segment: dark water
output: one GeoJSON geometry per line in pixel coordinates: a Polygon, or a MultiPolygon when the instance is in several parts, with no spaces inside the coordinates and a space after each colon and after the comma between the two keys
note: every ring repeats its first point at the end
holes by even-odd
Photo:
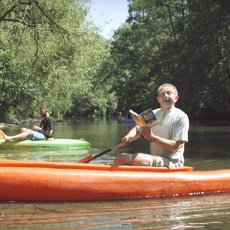
{"type": "MultiPolygon", "coordinates": [[[[161,198],[99,202],[52,203],[16,203],[12,202],[0,203],[0,229],[226,229],[230,229],[230,193],[226,194],[219,194],[200,196],[194,196],[171,198],[161,198]]],[[[65,138],[83,138],[91,143],[93,149],[87,150],[65,149],[54,150],[50,149],[41,149],[15,150],[17,149],[0,150],[0,158],[13,159],[27,159],[51,161],[67,161],[74,162],[92,153],[98,153],[110,147],[119,143],[121,139],[131,127],[122,125],[115,120],[95,120],[93,121],[83,121],[58,123],[56,130],[56,137],[65,138]]],[[[190,141],[186,148],[186,165],[191,165],[197,170],[204,170],[230,168],[230,155],[229,150],[230,126],[191,125],[190,134],[190,141]]],[[[148,143],[143,140],[139,140],[126,147],[109,153],[94,161],[96,163],[113,163],[114,156],[119,152],[148,151],[148,143]]],[[[11,127],[6,129],[7,133],[15,134],[20,127],[11,127]]]]}

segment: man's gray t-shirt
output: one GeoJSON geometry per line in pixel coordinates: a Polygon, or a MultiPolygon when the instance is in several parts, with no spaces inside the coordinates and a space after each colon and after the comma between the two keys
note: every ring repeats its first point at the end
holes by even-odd
{"type": "MultiPolygon", "coordinates": [[[[175,107],[172,107],[169,111],[165,112],[163,112],[160,108],[153,110],[154,113],[157,119],[157,120],[161,123],[153,127],[151,127],[152,132],[156,135],[171,140],[186,142],[188,142],[188,138],[189,122],[188,116],[181,110],[175,107]]],[[[172,152],[168,150],[161,147],[152,141],[150,145],[150,150],[151,154],[160,156],[164,156],[172,160],[180,161],[184,162],[184,155],[183,157],[184,149],[184,144],[182,144],[180,148],[175,152],[172,152]]]]}

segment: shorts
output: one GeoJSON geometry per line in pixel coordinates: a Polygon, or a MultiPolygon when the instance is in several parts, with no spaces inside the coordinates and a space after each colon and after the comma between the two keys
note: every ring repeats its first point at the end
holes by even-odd
{"type": "Polygon", "coordinates": [[[175,160],[171,160],[165,157],[161,156],[151,155],[149,154],[139,153],[132,155],[124,153],[123,153],[119,155],[118,155],[115,161],[115,164],[120,165],[124,164],[127,165],[142,166],[165,167],[170,168],[183,167],[184,165],[185,164],[181,161],[175,160]]]}
{"type": "Polygon", "coordinates": [[[30,139],[34,141],[39,140],[46,140],[47,138],[47,137],[44,133],[37,131],[33,131],[33,137],[30,139]]]}
{"type": "Polygon", "coordinates": [[[184,165],[185,164],[181,161],[175,160],[171,160],[165,157],[161,156],[149,155],[152,156],[152,161],[151,165],[155,167],[161,167],[174,168],[183,167],[184,165]]]}

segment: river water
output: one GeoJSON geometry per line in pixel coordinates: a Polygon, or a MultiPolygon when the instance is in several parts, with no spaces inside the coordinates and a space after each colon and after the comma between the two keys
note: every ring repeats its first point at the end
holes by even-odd
{"type": "MultiPolygon", "coordinates": [[[[103,202],[41,203],[34,202],[24,203],[8,202],[0,203],[0,229],[226,229],[230,229],[230,193],[225,194],[219,194],[166,198],[157,198],[134,200],[110,201],[103,202]]],[[[0,150],[0,158],[11,159],[20,159],[54,161],[64,161],[75,162],[91,153],[98,153],[119,143],[122,137],[127,133],[131,126],[122,125],[118,120],[94,119],[96,120],[89,120],[57,123],[55,134],[56,138],[83,138],[91,143],[91,149],[87,150],[65,149],[54,150],[54,149],[17,149],[0,150]]],[[[223,169],[230,168],[230,155],[229,151],[230,125],[209,125],[191,124],[189,135],[189,142],[186,146],[186,165],[193,166],[195,170],[202,170],[223,169]]],[[[95,160],[94,163],[112,163],[116,154],[120,152],[130,152],[143,151],[148,152],[148,143],[144,140],[139,140],[123,148],[109,153],[95,160]]],[[[19,127],[9,127],[5,131],[10,134],[14,134],[18,132],[19,127]]]]}

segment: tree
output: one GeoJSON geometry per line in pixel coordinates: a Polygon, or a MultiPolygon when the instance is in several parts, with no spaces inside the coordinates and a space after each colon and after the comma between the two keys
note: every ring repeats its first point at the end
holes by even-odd
{"type": "MultiPolygon", "coordinates": [[[[0,87],[5,93],[1,95],[0,102],[1,111],[11,111],[15,112],[17,116],[22,116],[33,115],[34,110],[44,104],[49,105],[60,118],[74,106],[77,97],[81,102],[81,100],[89,95],[95,83],[94,77],[102,62],[108,54],[108,42],[101,38],[94,29],[87,24],[85,16],[86,12],[85,4],[89,1],[76,1],[72,0],[67,2],[63,0],[51,1],[40,0],[16,1],[9,0],[4,2],[0,12],[1,47],[0,54],[1,63],[0,68],[0,87]]],[[[78,112],[82,110],[83,104],[79,105],[78,112]]]]}
{"type": "MultiPolygon", "coordinates": [[[[193,118],[212,117],[227,118],[230,114],[230,108],[225,99],[229,97],[229,35],[229,5],[227,1],[210,0],[212,1],[158,0],[151,1],[143,0],[129,0],[129,17],[124,25],[115,33],[112,49],[112,60],[114,69],[110,71],[109,76],[114,79],[114,84],[113,88],[116,92],[118,96],[118,109],[125,113],[131,106],[137,110],[142,110],[151,104],[146,98],[152,98],[152,91],[156,92],[156,88],[161,84],[165,82],[169,82],[174,84],[178,87],[180,94],[179,106],[188,113],[193,118]]],[[[157,106],[155,101],[152,106],[157,106]]]]}

